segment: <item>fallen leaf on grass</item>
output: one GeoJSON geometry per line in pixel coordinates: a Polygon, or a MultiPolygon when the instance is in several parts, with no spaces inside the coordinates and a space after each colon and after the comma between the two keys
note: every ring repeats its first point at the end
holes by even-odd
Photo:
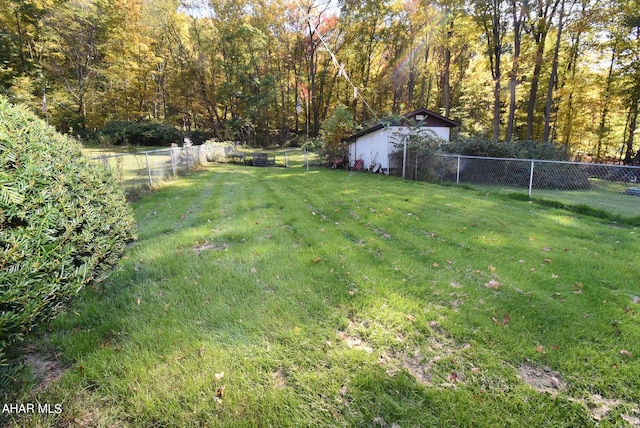
{"type": "Polygon", "coordinates": [[[317,263],[321,261],[323,259],[320,257],[314,257],[316,258],[309,260],[313,263],[317,263]]]}
{"type": "Polygon", "coordinates": [[[214,377],[216,381],[220,381],[224,376],[224,370],[223,372],[217,373],[214,374],[214,377]]]}
{"type": "Polygon", "coordinates": [[[623,349],[624,350],[620,350],[620,354],[625,357],[630,358],[633,356],[631,352],[628,351],[623,349]]]}
{"type": "Polygon", "coordinates": [[[544,259],[544,263],[547,264],[551,264],[552,262],[552,260],[550,259],[544,259]]]}
{"type": "Polygon", "coordinates": [[[222,386],[218,388],[216,394],[216,398],[220,400],[223,398],[223,394],[224,392],[225,386],[222,386]]]}
{"type": "Polygon", "coordinates": [[[483,285],[487,288],[494,289],[498,289],[500,285],[501,284],[497,281],[493,279],[483,285]]]}
{"type": "Polygon", "coordinates": [[[536,346],[535,350],[537,351],[535,352],[543,353],[545,352],[544,347],[545,346],[539,345],[537,346],[536,346]]]}
{"type": "Polygon", "coordinates": [[[551,248],[547,247],[543,247],[542,250],[546,252],[551,251],[551,248]]]}
{"type": "Polygon", "coordinates": [[[505,325],[506,325],[510,323],[510,315],[508,312],[504,317],[502,322],[504,326],[505,325]]]}
{"type": "Polygon", "coordinates": [[[496,267],[492,265],[490,265],[487,267],[487,271],[488,270],[492,272],[495,272],[496,271],[496,267]]]}
{"type": "Polygon", "coordinates": [[[137,298],[137,305],[141,305],[141,298],[137,298]]]}
{"type": "Polygon", "coordinates": [[[494,317],[492,317],[493,322],[500,326],[507,326],[510,322],[510,314],[508,313],[503,317],[502,321],[501,321],[494,317]]]}

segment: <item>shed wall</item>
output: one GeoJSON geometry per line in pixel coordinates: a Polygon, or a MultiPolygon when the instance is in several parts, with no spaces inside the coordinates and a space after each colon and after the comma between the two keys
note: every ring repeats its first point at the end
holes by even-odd
{"type": "MultiPolygon", "coordinates": [[[[375,161],[381,164],[383,171],[388,172],[390,154],[398,150],[393,143],[397,144],[401,143],[400,136],[403,132],[407,132],[407,128],[395,126],[381,129],[362,136],[355,141],[349,144],[348,150],[350,165],[352,167],[357,159],[362,158],[363,162],[363,169],[367,169],[375,161]]],[[[424,127],[424,132],[431,131],[438,137],[449,142],[450,128],[446,127],[424,127]]]]}

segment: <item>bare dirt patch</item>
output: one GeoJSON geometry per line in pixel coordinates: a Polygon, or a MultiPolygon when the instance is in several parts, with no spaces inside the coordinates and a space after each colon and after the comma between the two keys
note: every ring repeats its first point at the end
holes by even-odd
{"type": "Polygon", "coordinates": [[[47,388],[52,383],[58,380],[64,374],[64,367],[60,362],[53,358],[38,354],[28,354],[25,359],[25,364],[30,368],[33,375],[38,380],[38,384],[35,388],[35,391],[41,391],[47,388]]]}
{"type": "MultiPolygon", "coordinates": [[[[530,365],[524,365],[519,368],[518,374],[523,381],[536,390],[543,393],[549,393],[554,395],[566,388],[566,384],[559,373],[552,370],[546,367],[538,367],[530,365]]],[[[589,411],[592,418],[598,422],[606,419],[612,410],[621,406],[629,407],[629,403],[621,400],[613,399],[607,399],[597,394],[594,394],[585,399],[567,398],[571,401],[583,404],[589,411]]],[[[631,413],[620,416],[624,420],[632,426],[640,426],[640,409],[636,406],[632,406],[631,413]]]]}
{"type": "MultiPolygon", "coordinates": [[[[592,418],[596,421],[600,421],[607,418],[607,417],[612,410],[620,406],[627,406],[630,404],[621,400],[611,399],[607,399],[597,394],[594,394],[586,399],[586,405],[590,412],[592,418]]],[[[640,427],[640,409],[636,406],[631,410],[630,414],[621,415],[622,420],[623,419],[632,426],[636,426],[640,427]]]]}
{"type": "Polygon", "coordinates": [[[286,376],[282,368],[278,368],[276,371],[271,373],[271,376],[274,383],[275,388],[278,389],[285,389],[286,387],[286,376]]]}
{"type": "Polygon", "coordinates": [[[560,374],[546,367],[539,367],[525,364],[520,367],[518,371],[519,376],[523,381],[536,390],[540,392],[550,393],[555,395],[561,390],[565,389],[565,384],[560,374]]]}
{"type": "Polygon", "coordinates": [[[194,252],[198,255],[203,252],[206,251],[222,251],[227,249],[228,245],[225,243],[211,243],[207,241],[203,242],[205,243],[194,245],[196,246],[192,247],[194,252]]]}
{"type": "Polygon", "coordinates": [[[365,341],[358,337],[349,335],[347,332],[339,331],[337,336],[350,348],[355,349],[362,350],[368,353],[372,353],[374,349],[367,345],[365,341]]]}

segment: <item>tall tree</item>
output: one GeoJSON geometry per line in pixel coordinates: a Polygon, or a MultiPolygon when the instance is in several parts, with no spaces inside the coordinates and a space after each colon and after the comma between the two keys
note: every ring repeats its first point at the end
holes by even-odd
{"type": "Polygon", "coordinates": [[[547,36],[552,26],[554,16],[561,0],[534,0],[535,4],[530,8],[528,8],[527,29],[533,40],[535,48],[534,59],[534,65],[531,79],[531,83],[527,105],[527,110],[526,139],[531,140],[535,138],[534,131],[536,120],[536,108],[539,85],[544,57],[546,41],[547,36]]]}
{"type": "Polygon", "coordinates": [[[486,53],[488,57],[494,86],[493,93],[494,97],[493,104],[493,140],[497,142],[500,135],[501,107],[502,56],[504,48],[504,39],[507,28],[507,4],[505,0],[491,0],[487,1],[479,0],[474,0],[474,6],[477,20],[483,31],[483,36],[486,42],[486,53]]]}
{"type": "Polygon", "coordinates": [[[509,102],[509,109],[505,139],[506,142],[511,142],[514,133],[515,121],[515,115],[517,107],[517,88],[519,81],[521,55],[522,33],[525,17],[527,5],[527,0],[510,0],[510,6],[513,42],[512,66],[510,75],[509,88],[510,101],[509,102]]]}
{"type": "Polygon", "coordinates": [[[551,119],[553,99],[553,92],[557,85],[558,64],[563,30],[564,28],[565,4],[565,0],[561,0],[560,6],[559,17],[557,27],[557,34],[554,51],[552,62],[552,68],[549,80],[546,101],[544,118],[543,135],[542,141],[545,143],[550,140],[551,132],[551,119]]]}
{"type": "Polygon", "coordinates": [[[625,127],[626,131],[624,138],[625,153],[624,164],[640,164],[640,150],[635,150],[635,137],[638,127],[638,118],[640,111],[640,0],[627,0],[621,3],[621,28],[623,32],[623,43],[620,54],[621,68],[620,76],[623,82],[623,97],[627,106],[627,122],[625,127]]]}
{"type": "Polygon", "coordinates": [[[56,81],[63,85],[72,100],[75,117],[66,125],[76,129],[87,129],[88,97],[93,89],[97,89],[96,82],[104,66],[103,62],[107,44],[109,40],[109,27],[111,15],[110,3],[105,0],[70,0],[64,3],[59,3],[41,23],[44,36],[44,54],[43,59],[47,70],[56,81]]]}

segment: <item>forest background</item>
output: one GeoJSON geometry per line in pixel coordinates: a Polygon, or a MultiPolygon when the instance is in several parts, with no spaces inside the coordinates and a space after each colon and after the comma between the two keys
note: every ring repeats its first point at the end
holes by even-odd
{"type": "Polygon", "coordinates": [[[459,136],[483,136],[496,142],[532,140],[562,144],[575,159],[638,163],[638,111],[640,100],[640,0],[272,0],[0,0],[0,91],[13,101],[29,105],[60,131],[84,135],[112,121],[166,123],[192,133],[264,147],[288,144],[319,135],[322,123],[341,105],[345,105],[361,128],[391,114],[402,114],[423,106],[460,122],[459,136]]]}

